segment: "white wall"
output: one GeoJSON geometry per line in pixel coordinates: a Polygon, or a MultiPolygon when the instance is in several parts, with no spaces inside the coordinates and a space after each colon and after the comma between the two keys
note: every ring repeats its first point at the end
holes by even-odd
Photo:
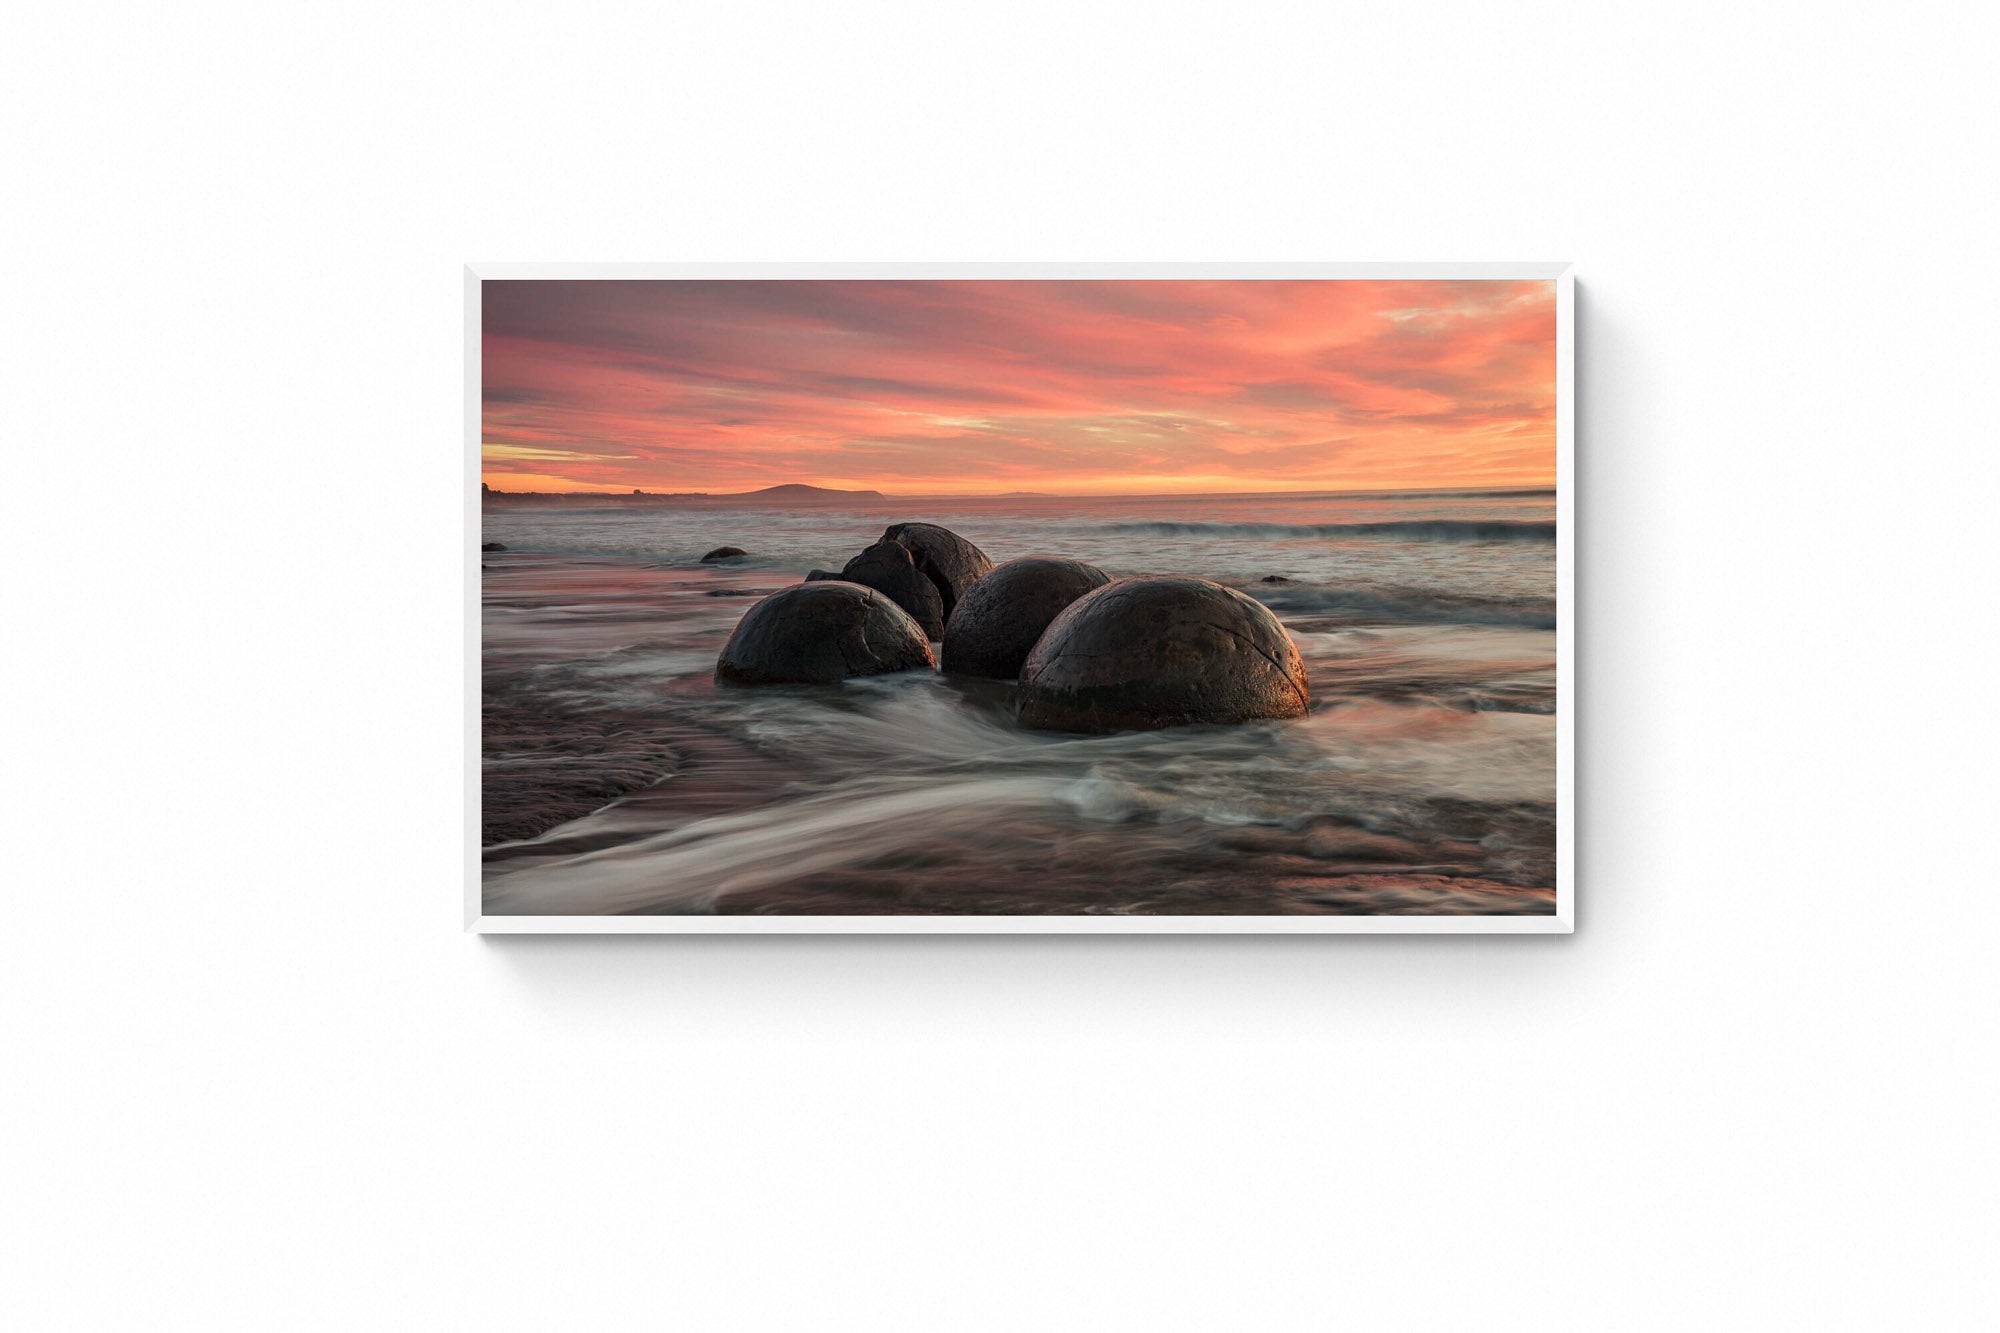
{"type": "Polygon", "coordinates": [[[1969,4],[1386,5],[83,5],[14,5],[0,103],[4,246],[6,910],[0,950],[0,1324],[27,1329],[1800,1329],[1993,1327],[1995,425],[1995,7],[1969,4]],[[1581,932],[1570,938],[478,940],[459,933],[460,264],[486,260],[838,259],[1576,259],[1581,277],[1583,762],[1581,932]]]}

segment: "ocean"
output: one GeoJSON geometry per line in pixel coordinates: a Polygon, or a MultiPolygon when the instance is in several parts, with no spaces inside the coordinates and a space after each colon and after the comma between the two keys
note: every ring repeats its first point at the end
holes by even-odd
{"type": "Polygon", "coordinates": [[[1426,494],[869,500],[799,509],[486,507],[483,538],[508,548],[482,555],[483,889],[487,914],[751,913],[894,914],[1546,914],[1555,911],[1556,555],[1552,491],[1426,494]],[[1080,558],[1112,574],[1191,574],[1244,590],[1274,610],[1297,642],[1308,668],[1313,708],[1295,721],[1085,737],[1029,732],[1014,724],[1010,685],[910,672],[819,688],[717,688],[711,677],[720,647],[755,598],[844,562],[901,520],[944,524],[1000,562],[1026,554],[1080,558]],[[751,554],[727,565],[701,565],[701,554],[727,544],[751,554]]]}

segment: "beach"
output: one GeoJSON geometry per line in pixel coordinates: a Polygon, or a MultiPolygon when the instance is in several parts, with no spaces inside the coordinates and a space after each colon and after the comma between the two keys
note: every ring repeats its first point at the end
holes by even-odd
{"type": "Polygon", "coordinates": [[[482,554],[482,772],[485,912],[497,915],[660,913],[1043,914],[1553,913],[1555,902],[1555,501],[1548,490],[1398,494],[951,499],[887,497],[793,506],[516,506],[488,501],[481,538],[506,548],[482,554]],[[1303,719],[1086,736],[1025,730],[1014,717],[1013,685],[911,671],[818,687],[718,688],[715,657],[755,599],[844,561],[903,520],[944,524],[1000,561],[1033,554],[1079,558],[1113,575],[1193,574],[1246,592],[1276,613],[1304,656],[1313,702],[1303,719]],[[726,545],[749,554],[705,565],[701,555],[726,545]]]}

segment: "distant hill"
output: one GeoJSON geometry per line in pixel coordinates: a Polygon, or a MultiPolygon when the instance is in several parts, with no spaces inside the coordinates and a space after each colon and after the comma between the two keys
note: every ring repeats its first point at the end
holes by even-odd
{"type": "Polygon", "coordinates": [[[842,490],[789,482],[744,493],[710,493],[692,492],[652,493],[636,489],[629,492],[540,492],[496,490],[482,483],[482,498],[486,503],[500,505],[545,505],[591,507],[713,507],[769,505],[808,506],[884,500],[883,494],[875,490],[842,490]]]}
{"type": "Polygon", "coordinates": [[[717,501],[748,501],[781,500],[789,502],[805,502],[885,498],[880,491],[872,490],[842,490],[788,482],[749,492],[712,496],[717,501]]]}

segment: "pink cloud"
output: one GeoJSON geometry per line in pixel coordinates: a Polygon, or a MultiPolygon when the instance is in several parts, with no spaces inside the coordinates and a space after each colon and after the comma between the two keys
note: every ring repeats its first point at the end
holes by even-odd
{"type": "Polygon", "coordinates": [[[1549,282],[513,282],[484,285],[484,431],[487,481],[504,490],[516,475],[598,489],[733,490],[794,480],[900,491],[1239,489],[1550,483],[1554,467],[1554,300],[1549,282]]]}

